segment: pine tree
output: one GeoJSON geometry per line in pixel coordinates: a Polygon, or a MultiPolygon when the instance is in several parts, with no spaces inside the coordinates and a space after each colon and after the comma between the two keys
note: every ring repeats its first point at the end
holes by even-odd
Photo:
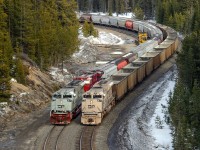
{"type": "Polygon", "coordinates": [[[10,83],[10,67],[11,63],[10,62],[12,58],[12,49],[10,40],[8,32],[8,28],[6,20],[7,20],[7,15],[4,11],[4,4],[2,0],[0,2],[0,101],[7,101],[9,97],[10,83]]]}

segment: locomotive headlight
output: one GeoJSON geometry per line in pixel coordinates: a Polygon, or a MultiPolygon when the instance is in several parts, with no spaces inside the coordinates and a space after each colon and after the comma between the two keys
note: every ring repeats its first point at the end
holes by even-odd
{"type": "Polygon", "coordinates": [[[77,94],[73,94],[74,98],[76,95],[77,94]]]}

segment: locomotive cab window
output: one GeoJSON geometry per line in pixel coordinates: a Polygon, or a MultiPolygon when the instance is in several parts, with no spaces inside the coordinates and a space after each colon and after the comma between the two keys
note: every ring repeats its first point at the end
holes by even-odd
{"type": "Polygon", "coordinates": [[[53,97],[56,98],[61,98],[61,95],[59,94],[54,94],[53,97]]]}
{"type": "Polygon", "coordinates": [[[63,98],[72,98],[72,95],[63,95],[63,98]]]}
{"type": "Polygon", "coordinates": [[[91,98],[91,95],[83,95],[83,98],[91,98]]]}
{"type": "Polygon", "coordinates": [[[95,99],[100,98],[102,98],[102,95],[93,95],[94,100],[95,99]]]}

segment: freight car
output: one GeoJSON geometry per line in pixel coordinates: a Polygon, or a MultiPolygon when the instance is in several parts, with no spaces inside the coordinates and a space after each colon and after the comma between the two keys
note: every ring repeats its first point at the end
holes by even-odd
{"type": "MultiPolygon", "coordinates": [[[[117,102],[123,99],[127,92],[133,90],[135,86],[141,82],[165,61],[175,52],[178,46],[178,40],[176,32],[172,32],[170,28],[165,28],[167,35],[168,35],[164,41],[162,45],[156,47],[156,46],[149,51],[144,54],[137,59],[131,62],[127,65],[119,70],[119,71],[103,82],[104,84],[100,83],[96,83],[93,88],[90,89],[87,93],[83,94],[82,110],[81,123],[87,125],[97,125],[101,123],[103,118],[111,109],[117,102]],[[95,95],[101,95],[98,99],[95,95]]],[[[161,24],[159,27],[162,28],[161,24]]]]}
{"type": "Polygon", "coordinates": [[[80,22],[86,21],[94,23],[94,24],[108,26],[116,27],[120,28],[125,29],[136,32],[146,32],[149,38],[151,39],[155,39],[160,42],[163,41],[163,34],[161,30],[161,28],[156,27],[154,23],[154,25],[149,23],[150,22],[141,21],[130,19],[125,18],[121,17],[105,16],[90,14],[83,14],[79,19],[80,22]]]}

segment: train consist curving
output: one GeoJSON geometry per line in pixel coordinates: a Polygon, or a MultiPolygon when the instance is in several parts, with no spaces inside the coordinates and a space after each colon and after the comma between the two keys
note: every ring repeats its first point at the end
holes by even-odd
{"type": "MultiPolygon", "coordinates": [[[[129,20],[112,17],[106,17],[108,18],[113,18],[106,21],[97,21],[100,19],[94,19],[96,16],[91,15],[91,20],[98,24],[103,23],[108,26],[113,26],[114,24],[111,22],[115,22],[115,27],[116,26],[122,28],[139,32],[147,32],[149,37],[152,39],[149,43],[147,42],[139,46],[136,51],[131,50],[130,53],[136,52],[137,56],[137,59],[129,60],[125,57],[129,54],[121,57],[122,60],[127,60],[127,64],[120,68],[119,70],[108,77],[94,84],[94,86],[88,91],[83,94],[82,107],[81,123],[87,125],[97,125],[101,123],[103,118],[105,114],[109,112],[114,105],[124,97],[126,93],[133,90],[135,86],[144,80],[144,78],[151,74],[154,70],[162,64],[170,57],[173,55],[177,48],[179,43],[176,31],[166,26],[160,25],[154,25],[146,22],[140,21],[129,20]]],[[[104,15],[103,20],[106,20],[105,17],[104,15]]],[[[84,17],[87,19],[86,15],[82,17],[84,17]]]]}
{"type": "Polygon", "coordinates": [[[91,125],[96,125],[101,123],[103,118],[105,114],[109,112],[116,102],[122,99],[127,92],[132,90],[138,83],[142,82],[144,78],[151,74],[152,71],[158,67],[174,53],[178,46],[178,42],[177,33],[172,29],[166,26],[152,24],[147,22],[134,20],[123,18],[107,16],[103,16],[87,14],[83,14],[79,19],[81,23],[82,22],[87,21],[96,24],[121,28],[132,31],[137,32],[146,32],[150,40],[136,47],[131,49],[130,52],[117,59],[111,61],[95,70],[91,71],[86,71],[79,77],[74,78],[74,80],[65,87],[54,93],[52,99],[51,105],[50,122],[53,124],[66,124],[70,123],[71,119],[77,116],[80,112],[82,106],[81,122],[82,124],[91,125]]]}

